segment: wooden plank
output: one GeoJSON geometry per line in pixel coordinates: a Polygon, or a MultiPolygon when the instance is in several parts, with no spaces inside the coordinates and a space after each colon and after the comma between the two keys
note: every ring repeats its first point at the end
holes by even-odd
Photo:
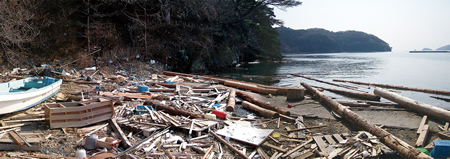
{"type": "Polygon", "coordinates": [[[311,138],[310,140],[309,140],[302,144],[290,150],[280,157],[284,158],[297,151],[301,148],[313,141],[311,138]]]}
{"type": "Polygon", "coordinates": [[[322,153],[326,153],[327,151],[326,147],[327,147],[326,143],[323,141],[322,136],[313,136],[313,138],[319,148],[322,153]]]}
{"type": "Polygon", "coordinates": [[[86,111],[86,110],[98,108],[99,107],[110,106],[110,102],[108,101],[106,102],[102,102],[94,103],[84,106],[69,107],[63,108],[52,108],[50,109],[52,114],[57,113],[74,112],[86,111]]]}
{"type": "Polygon", "coordinates": [[[444,131],[447,131],[449,127],[449,123],[447,121],[444,126],[444,131]]]}
{"type": "Polygon", "coordinates": [[[257,150],[258,154],[260,155],[262,159],[270,159],[270,158],[264,151],[264,149],[263,151],[261,147],[258,147],[257,150]]]}
{"type": "MultiPolygon", "coordinates": [[[[429,143],[429,144],[424,147],[426,149],[431,152],[434,147],[434,143],[432,142],[429,143]]],[[[437,140],[441,140],[441,138],[437,137],[437,138],[432,141],[437,140]]]]}
{"type": "Polygon", "coordinates": [[[324,135],[325,138],[328,143],[332,145],[336,144],[335,140],[333,139],[332,135],[324,135]]]}
{"type": "Polygon", "coordinates": [[[294,129],[287,132],[299,131],[302,130],[311,129],[320,128],[328,126],[326,125],[323,125],[319,126],[314,126],[302,128],[294,129]]]}
{"type": "Polygon", "coordinates": [[[422,130],[416,142],[415,146],[418,147],[423,147],[426,141],[428,133],[429,127],[428,123],[427,125],[424,125],[422,130]]]}
{"type": "Polygon", "coordinates": [[[339,142],[343,141],[344,140],[341,136],[340,134],[333,134],[333,137],[339,142]]]}
{"type": "Polygon", "coordinates": [[[24,145],[25,143],[26,142],[22,140],[18,135],[19,134],[17,134],[13,131],[9,131],[10,136],[12,137],[15,142],[19,145],[24,145]]]}
{"type": "Polygon", "coordinates": [[[450,131],[443,131],[438,133],[438,137],[445,140],[449,140],[450,138],[450,131]]]}
{"type": "Polygon", "coordinates": [[[122,141],[121,143],[123,147],[127,149],[128,148],[132,146],[130,142],[123,132],[119,126],[116,121],[116,119],[113,119],[109,120],[111,128],[115,131],[113,132],[117,132],[119,136],[119,139],[123,140],[122,141]]]}
{"type": "Polygon", "coordinates": [[[310,157],[314,155],[314,153],[310,151],[307,152],[302,154],[294,158],[297,159],[305,159],[310,157]]]}
{"type": "Polygon", "coordinates": [[[25,145],[19,145],[8,143],[4,144],[6,143],[0,143],[0,150],[5,151],[16,151],[20,150],[27,151],[40,151],[40,145],[39,143],[35,144],[31,144],[31,147],[29,147],[25,145]]]}
{"type": "Polygon", "coordinates": [[[107,114],[98,117],[86,120],[80,121],[65,122],[53,123],[51,124],[50,128],[54,128],[71,127],[80,127],[96,123],[103,121],[105,121],[111,119],[112,115],[113,114],[107,114]]]}
{"type": "Polygon", "coordinates": [[[111,109],[109,107],[89,112],[82,113],[80,112],[82,114],[68,114],[66,115],[62,114],[58,115],[52,114],[52,118],[50,119],[51,121],[56,120],[63,120],[80,119],[90,117],[92,117],[99,114],[103,114],[108,113],[112,114],[111,109]]]}
{"type": "Polygon", "coordinates": [[[287,151],[287,150],[274,145],[270,144],[266,142],[262,144],[262,145],[273,149],[281,152],[286,153],[287,151]]]}
{"type": "Polygon", "coordinates": [[[427,119],[427,115],[424,115],[422,120],[420,124],[416,133],[419,134],[421,133],[421,131],[426,123],[427,119]]]}

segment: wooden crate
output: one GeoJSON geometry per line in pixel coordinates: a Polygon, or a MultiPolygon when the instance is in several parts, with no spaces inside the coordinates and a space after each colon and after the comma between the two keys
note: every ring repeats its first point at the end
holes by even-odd
{"type": "Polygon", "coordinates": [[[111,119],[114,113],[114,108],[111,100],[103,99],[97,99],[95,100],[79,102],[67,102],[59,103],[45,104],[44,111],[45,109],[45,117],[47,122],[50,126],[50,128],[77,127],[81,127],[107,120],[111,119]]]}

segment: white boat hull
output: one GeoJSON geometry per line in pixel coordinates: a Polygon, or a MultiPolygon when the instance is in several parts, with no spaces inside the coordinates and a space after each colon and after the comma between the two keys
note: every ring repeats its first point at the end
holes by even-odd
{"type": "Polygon", "coordinates": [[[49,98],[55,94],[60,91],[60,85],[62,84],[62,80],[58,80],[53,83],[47,86],[40,88],[27,91],[20,92],[16,92],[4,94],[0,94],[0,115],[5,114],[11,113],[27,109],[32,107],[40,103],[49,98]]]}

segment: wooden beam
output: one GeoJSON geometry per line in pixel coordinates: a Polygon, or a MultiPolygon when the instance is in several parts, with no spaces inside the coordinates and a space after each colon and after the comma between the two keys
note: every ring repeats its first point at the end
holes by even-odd
{"type": "Polygon", "coordinates": [[[25,143],[25,141],[21,138],[17,135],[19,134],[17,134],[13,131],[9,131],[10,136],[12,137],[15,142],[19,145],[24,145],[25,143]]]}
{"type": "Polygon", "coordinates": [[[270,144],[266,142],[262,144],[262,145],[276,150],[281,152],[286,153],[287,151],[287,150],[277,146],[270,144]]]}
{"type": "Polygon", "coordinates": [[[416,133],[419,134],[421,133],[423,128],[427,121],[427,115],[424,115],[422,120],[420,124],[416,133]]]}
{"type": "Polygon", "coordinates": [[[261,147],[258,147],[257,150],[258,154],[264,159],[270,159],[270,158],[264,151],[264,149],[263,151],[261,147]]]}
{"type": "Polygon", "coordinates": [[[257,99],[241,91],[236,91],[236,95],[239,97],[263,108],[275,111],[281,114],[287,115],[288,116],[290,115],[290,111],[285,110],[285,109],[268,104],[257,99]]]}
{"type": "Polygon", "coordinates": [[[243,102],[242,103],[242,107],[254,113],[259,116],[270,118],[278,118],[279,120],[279,114],[277,112],[267,109],[263,108],[249,102],[245,101],[243,102]]]}
{"type": "Polygon", "coordinates": [[[127,136],[124,134],[122,130],[117,123],[116,119],[110,119],[112,120],[108,120],[110,121],[110,125],[113,130],[117,133],[118,133],[119,137],[122,141],[121,143],[124,148],[126,149],[132,146],[131,142],[129,141],[127,136]]]}
{"type": "Polygon", "coordinates": [[[284,158],[297,151],[301,148],[313,141],[313,139],[311,139],[302,144],[288,151],[280,157],[284,158]]]}
{"type": "Polygon", "coordinates": [[[424,125],[418,138],[415,145],[417,147],[423,147],[425,143],[428,136],[429,127],[428,123],[427,125],[424,125]]]}
{"type": "Polygon", "coordinates": [[[210,133],[213,137],[226,146],[230,149],[235,153],[239,155],[240,157],[246,159],[250,159],[241,151],[240,151],[232,146],[232,145],[222,138],[215,133],[211,131],[210,132],[210,133]]]}
{"type": "Polygon", "coordinates": [[[336,144],[335,140],[333,139],[332,135],[324,135],[325,138],[328,143],[332,145],[336,144]]]}
{"type": "Polygon", "coordinates": [[[341,136],[340,134],[333,134],[333,137],[339,142],[343,141],[344,140],[341,136]]]}
{"type": "Polygon", "coordinates": [[[235,102],[236,104],[235,99],[236,101],[235,96],[236,96],[235,89],[231,89],[230,92],[228,99],[227,105],[226,107],[226,111],[234,112],[235,108],[235,102]]]}
{"type": "Polygon", "coordinates": [[[326,153],[327,151],[326,145],[327,146],[325,142],[323,141],[322,136],[313,136],[313,138],[319,148],[319,149],[322,153],[326,153]]]}
{"type": "Polygon", "coordinates": [[[309,129],[319,128],[326,127],[326,125],[322,125],[320,126],[314,126],[302,128],[294,129],[287,131],[290,132],[297,131],[309,129]]]}

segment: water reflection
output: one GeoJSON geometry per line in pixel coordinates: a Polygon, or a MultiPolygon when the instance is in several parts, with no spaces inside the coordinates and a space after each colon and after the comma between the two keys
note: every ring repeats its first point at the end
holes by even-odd
{"type": "Polygon", "coordinates": [[[285,65],[282,63],[260,63],[258,64],[243,64],[235,69],[227,72],[223,72],[220,76],[221,77],[232,79],[245,81],[258,83],[263,84],[268,84],[270,85],[278,82],[277,76],[279,66],[285,65]]]}
{"type": "Polygon", "coordinates": [[[376,75],[380,72],[376,69],[378,65],[384,62],[381,58],[367,57],[344,56],[340,55],[292,55],[290,56],[286,56],[286,60],[291,61],[282,67],[278,70],[278,74],[288,74],[292,73],[305,75],[309,75],[313,76],[317,78],[362,78],[368,76],[376,75]]]}

